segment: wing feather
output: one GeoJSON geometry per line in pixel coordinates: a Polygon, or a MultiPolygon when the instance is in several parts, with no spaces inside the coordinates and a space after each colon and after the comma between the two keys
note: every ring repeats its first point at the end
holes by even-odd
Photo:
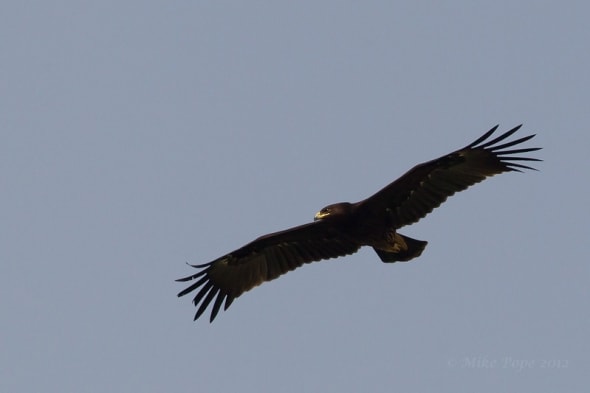
{"type": "Polygon", "coordinates": [[[224,296],[222,291],[220,290],[213,305],[211,315],[211,320],[213,320],[217,315],[223,302],[225,296],[224,296]]]}
{"type": "Polygon", "coordinates": [[[492,139],[488,140],[494,133],[499,126],[494,127],[472,143],[463,148],[434,160],[417,165],[398,179],[369,198],[359,203],[359,208],[365,209],[373,214],[379,214],[384,211],[389,212],[390,219],[395,226],[399,228],[416,222],[438,207],[449,197],[455,193],[464,190],[470,186],[499,173],[524,169],[534,170],[536,169],[518,162],[542,161],[536,158],[516,156],[515,155],[540,150],[540,148],[521,148],[506,150],[511,147],[527,142],[536,135],[530,135],[510,141],[505,141],[520,129],[520,125],[492,139]]]}
{"type": "Polygon", "coordinates": [[[197,309],[195,319],[199,318],[213,301],[210,322],[215,319],[224,301],[224,311],[230,306],[234,299],[249,290],[264,282],[272,280],[307,263],[352,254],[360,248],[359,244],[352,239],[347,238],[335,230],[330,224],[323,221],[318,221],[313,223],[303,225],[286,230],[263,236],[235,251],[206,264],[192,266],[201,270],[195,274],[176,280],[182,282],[186,281],[199,280],[182,291],[177,296],[183,296],[191,292],[199,290],[193,301],[197,309]]]}

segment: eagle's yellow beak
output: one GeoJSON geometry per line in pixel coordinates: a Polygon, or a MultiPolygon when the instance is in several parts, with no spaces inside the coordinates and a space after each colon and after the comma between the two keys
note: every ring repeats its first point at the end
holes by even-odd
{"type": "Polygon", "coordinates": [[[330,214],[326,212],[322,212],[320,211],[316,213],[314,217],[314,221],[320,220],[321,219],[329,215],[330,214]]]}

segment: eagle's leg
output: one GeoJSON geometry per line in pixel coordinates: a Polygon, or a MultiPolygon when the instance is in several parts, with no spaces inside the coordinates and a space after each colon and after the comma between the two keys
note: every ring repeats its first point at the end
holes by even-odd
{"type": "Polygon", "coordinates": [[[427,244],[426,241],[417,240],[400,234],[394,231],[388,231],[386,235],[387,241],[386,245],[381,245],[373,247],[376,252],[382,261],[387,263],[400,262],[404,262],[420,256],[427,244]]]}

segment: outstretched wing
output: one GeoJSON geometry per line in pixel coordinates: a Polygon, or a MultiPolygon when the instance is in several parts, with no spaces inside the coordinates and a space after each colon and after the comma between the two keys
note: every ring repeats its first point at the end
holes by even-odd
{"type": "Polygon", "coordinates": [[[521,171],[521,169],[535,169],[517,162],[528,161],[542,161],[538,159],[518,156],[519,154],[539,150],[541,148],[530,148],[508,149],[527,141],[536,135],[531,135],[500,144],[499,143],[514,134],[521,126],[520,125],[495,138],[488,140],[498,127],[494,127],[468,146],[434,160],[417,165],[398,179],[367,199],[359,203],[359,207],[369,210],[374,214],[382,214],[386,211],[397,228],[414,223],[424,217],[434,209],[442,204],[449,196],[485,179],[496,174],[509,171],[521,171]]]}
{"type": "Polygon", "coordinates": [[[351,254],[357,251],[360,245],[352,239],[348,238],[337,231],[331,224],[324,221],[317,221],[283,231],[270,234],[261,237],[243,247],[206,264],[192,266],[201,270],[193,275],[176,280],[183,281],[198,280],[187,288],[179,293],[179,297],[199,289],[193,300],[194,305],[198,308],[194,319],[199,318],[213,300],[210,322],[214,320],[223,302],[225,310],[229,307],[235,298],[264,282],[272,280],[307,263],[351,254]]]}

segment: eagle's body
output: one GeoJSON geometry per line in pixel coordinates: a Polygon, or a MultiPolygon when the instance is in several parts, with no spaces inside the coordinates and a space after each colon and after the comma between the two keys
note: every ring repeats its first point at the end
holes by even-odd
{"type": "Polygon", "coordinates": [[[541,161],[535,158],[520,157],[512,155],[539,150],[539,148],[506,149],[531,139],[534,135],[499,144],[518,130],[519,126],[491,140],[485,141],[496,131],[498,125],[471,144],[445,156],[416,166],[395,181],[365,200],[355,203],[344,202],[330,205],[320,210],[315,216],[314,222],[262,236],[250,243],[207,264],[192,266],[202,270],[178,281],[198,280],[179,294],[181,296],[200,288],[193,301],[198,308],[195,319],[199,317],[214,299],[210,321],[215,318],[223,302],[225,310],[242,293],[262,283],[273,279],[306,263],[353,254],[362,246],[372,247],[383,262],[407,261],[419,256],[428,242],[409,238],[396,232],[399,228],[413,223],[424,217],[453,194],[496,174],[523,169],[534,169],[513,161],[541,161]]]}

